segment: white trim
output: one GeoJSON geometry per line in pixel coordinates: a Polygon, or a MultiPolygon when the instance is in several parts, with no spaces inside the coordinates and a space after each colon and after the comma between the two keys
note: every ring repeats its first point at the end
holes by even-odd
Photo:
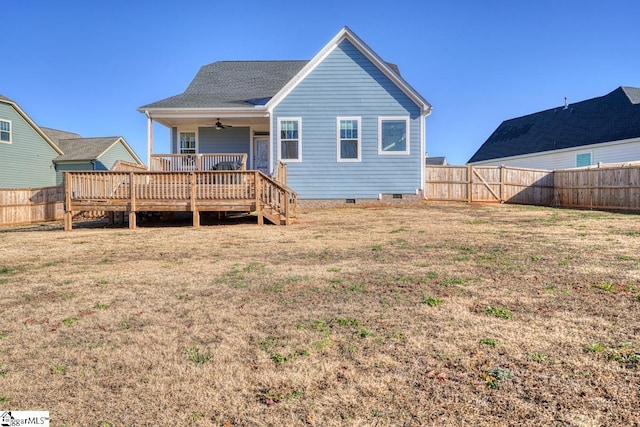
{"type": "Polygon", "coordinates": [[[50,145],[52,149],[58,153],[59,155],[63,154],[62,150],[54,143],[26,113],[20,108],[18,104],[13,101],[6,99],[0,99],[0,102],[5,103],[13,107],[14,109],[44,140],[46,142],[50,145]]]}
{"type": "Polygon", "coordinates": [[[410,135],[410,118],[407,116],[378,116],[378,155],[410,155],[410,146],[411,142],[410,135]],[[402,151],[382,151],[382,121],[405,121],[406,125],[406,149],[402,151]]]}
{"type": "Polygon", "coordinates": [[[423,197],[426,198],[425,191],[425,182],[426,178],[425,173],[425,160],[427,152],[426,149],[426,118],[430,113],[430,111],[420,116],[420,147],[421,152],[420,185],[418,190],[422,191],[423,197]]]}
{"type": "MultiPolygon", "coordinates": [[[[362,148],[362,134],[361,117],[357,116],[340,116],[336,118],[336,156],[337,162],[361,162],[362,160],[361,156],[362,148]],[[340,125],[342,120],[347,121],[357,121],[357,158],[341,158],[341,129],[340,125]]],[[[354,138],[348,138],[352,140],[354,138]]]]}
{"type": "MultiPolygon", "coordinates": [[[[13,142],[13,137],[12,139],[13,131],[13,125],[11,120],[7,119],[0,118],[0,122],[5,122],[9,124],[9,129],[8,134],[9,132],[9,139],[10,140],[6,141],[0,139],[0,143],[7,144],[12,144],[13,142]]],[[[1,132],[5,132],[7,131],[3,131],[1,132]]]]}
{"type": "Polygon", "coordinates": [[[401,77],[391,70],[381,58],[354,33],[347,27],[343,27],[300,71],[296,76],[289,81],[266,105],[267,110],[272,113],[282,100],[286,98],[298,85],[301,82],[345,39],[349,41],[362,53],[399,88],[415,103],[420,107],[423,113],[431,110],[432,106],[401,77]]]}
{"type": "MultiPolygon", "coordinates": [[[[194,133],[195,137],[195,153],[192,154],[199,154],[199,141],[198,128],[192,129],[194,128],[188,127],[183,128],[177,127],[176,150],[176,154],[184,154],[181,150],[181,142],[180,133],[194,133]]],[[[190,154],[192,153],[185,153],[190,154]]]]}
{"type": "Polygon", "coordinates": [[[560,153],[574,152],[589,149],[596,149],[604,147],[634,143],[640,143],[640,137],[636,138],[632,138],[623,140],[612,141],[579,146],[571,147],[560,149],[536,152],[513,156],[496,158],[473,162],[468,164],[479,165],[492,165],[498,162],[516,160],[540,156],[541,155],[546,155],[560,153]]]}
{"type": "Polygon", "coordinates": [[[302,117],[277,117],[277,129],[276,133],[277,143],[277,159],[284,162],[302,162],[302,117]],[[283,159],[281,155],[281,121],[298,121],[298,157],[294,159],[283,159]]]}

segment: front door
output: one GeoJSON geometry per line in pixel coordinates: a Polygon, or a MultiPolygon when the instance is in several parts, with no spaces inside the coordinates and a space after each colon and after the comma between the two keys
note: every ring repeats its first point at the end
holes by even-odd
{"type": "Polygon", "coordinates": [[[253,161],[254,169],[260,170],[262,172],[269,175],[269,141],[268,137],[256,137],[254,140],[254,148],[253,153],[254,157],[253,161]]]}

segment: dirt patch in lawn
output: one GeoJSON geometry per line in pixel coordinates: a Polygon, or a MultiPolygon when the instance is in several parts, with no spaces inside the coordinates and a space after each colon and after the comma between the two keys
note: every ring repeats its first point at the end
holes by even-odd
{"type": "Polygon", "coordinates": [[[637,423],[640,398],[640,220],[636,215],[499,205],[429,204],[417,207],[321,210],[302,213],[292,227],[260,226],[249,223],[216,226],[121,229],[37,230],[0,233],[0,409],[51,411],[52,426],[221,425],[563,425],[567,426],[630,425],[637,423]]]}

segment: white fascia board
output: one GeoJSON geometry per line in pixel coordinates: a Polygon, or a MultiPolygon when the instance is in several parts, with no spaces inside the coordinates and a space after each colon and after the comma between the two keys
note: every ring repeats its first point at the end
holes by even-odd
{"type": "Polygon", "coordinates": [[[560,153],[586,151],[598,148],[633,143],[640,143],[640,137],[623,140],[611,141],[578,146],[561,149],[543,151],[513,156],[490,159],[469,163],[470,164],[475,165],[492,164],[498,161],[518,160],[521,159],[540,155],[544,155],[560,153]]]}
{"type": "Polygon", "coordinates": [[[174,108],[162,108],[138,109],[139,112],[146,114],[148,113],[151,118],[178,118],[205,117],[209,118],[252,117],[267,117],[268,113],[265,107],[248,109],[246,108],[239,107],[237,108],[223,108],[219,109],[203,108],[182,108],[178,109],[174,108]]]}
{"type": "Polygon", "coordinates": [[[329,41],[299,73],[276,94],[266,105],[269,112],[272,113],[274,108],[288,95],[345,39],[349,41],[375,65],[414,102],[421,107],[423,112],[431,112],[432,106],[403,79],[390,69],[390,67],[365,43],[354,33],[348,27],[344,27],[329,41]]]}
{"type": "Polygon", "coordinates": [[[19,115],[21,115],[28,124],[33,127],[36,132],[60,155],[64,154],[62,150],[55,144],[25,112],[20,108],[18,104],[10,100],[4,99],[0,102],[4,102],[13,107],[17,111],[19,115]]]}

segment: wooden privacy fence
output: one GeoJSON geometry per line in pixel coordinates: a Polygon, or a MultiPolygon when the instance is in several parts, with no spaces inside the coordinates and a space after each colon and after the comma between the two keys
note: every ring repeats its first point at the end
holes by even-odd
{"type": "Polygon", "coordinates": [[[554,175],[553,171],[527,169],[501,166],[497,167],[477,167],[470,165],[464,166],[425,166],[425,198],[432,200],[451,201],[512,203],[517,204],[550,205],[554,199],[554,175]]]}
{"type": "Polygon", "coordinates": [[[64,190],[62,186],[57,186],[53,187],[14,189],[0,189],[0,225],[13,225],[47,221],[60,220],[64,218],[64,190]]]}
{"type": "Polygon", "coordinates": [[[640,211],[640,165],[636,164],[611,165],[601,164],[596,167],[550,171],[501,166],[426,166],[425,171],[425,197],[430,200],[478,202],[492,202],[595,209],[640,211]]]}
{"type": "Polygon", "coordinates": [[[634,211],[640,210],[640,165],[609,167],[604,167],[569,170],[561,170],[555,171],[555,195],[557,204],[564,207],[579,208],[612,209],[634,211]]]}

